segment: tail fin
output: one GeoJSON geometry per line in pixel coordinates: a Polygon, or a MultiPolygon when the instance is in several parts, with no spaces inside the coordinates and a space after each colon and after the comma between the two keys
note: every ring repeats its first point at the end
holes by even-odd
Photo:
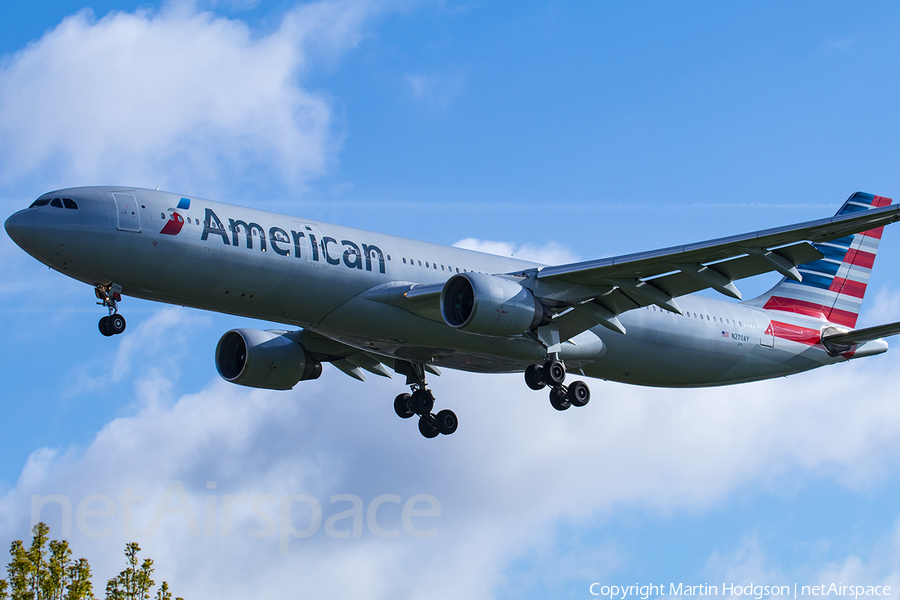
{"type": "MultiPolygon", "coordinates": [[[[883,231],[883,227],[822,243],[812,243],[825,258],[798,266],[803,282],[798,282],[785,278],[765,294],[749,302],[767,309],[796,313],[817,317],[842,326],[855,327],[883,231]]],[[[858,191],[847,200],[836,215],[843,215],[885,206],[891,204],[891,199],[858,191]]]]}

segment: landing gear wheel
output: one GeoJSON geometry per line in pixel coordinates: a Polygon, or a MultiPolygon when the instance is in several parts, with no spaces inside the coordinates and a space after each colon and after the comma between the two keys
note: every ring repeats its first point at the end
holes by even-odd
{"type": "Polygon", "coordinates": [[[421,416],[429,414],[434,405],[434,397],[430,390],[424,389],[418,389],[412,395],[411,406],[415,413],[421,416]]]}
{"type": "Polygon", "coordinates": [[[564,382],[566,375],[566,371],[564,365],[559,360],[549,360],[543,367],[541,373],[542,379],[547,383],[554,386],[560,386],[564,382]]]}
{"type": "Polygon", "coordinates": [[[458,426],[458,420],[454,412],[448,409],[445,409],[436,414],[436,423],[438,431],[442,434],[449,435],[455,432],[458,426]]]}
{"type": "Polygon", "coordinates": [[[399,417],[405,419],[412,417],[416,413],[411,406],[411,395],[407,393],[402,393],[395,398],[394,405],[394,410],[399,417]]]}
{"type": "Polygon", "coordinates": [[[531,365],[526,368],[524,375],[526,384],[529,388],[535,391],[543,389],[546,385],[542,378],[543,367],[540,365],[531,365]]]}
{"type": "Polygon", "coordinates": [[[578,407],[585,406],[590,400],[590,391],[588,385],[582,381],[576,381],[569,385],[566,397],[571,404],[578,407]]]}
{"type": "Polygon", "coordinates": [[[122,289],[121,285],[112,283],[110,284],[99,284],[95,286],[95,295],[100,301],[96,303],[109,310],[109,315],[100,319],[98,326],[101,333],[106,337],[122,333],[125,329],[126,325],[125,319],[117,311],[117,304],[121,299],[121,293],[122,289]]]}
{"type": "Polygon", "coordinates": [[[427,413],[420,417],[418,425],[420,433],[426,438],[433,438],[439,435],[440,431],[439,431],[434,415],[427,413]]]}
{"type": "Polygon", "coordinates": [[[567,410],[572,405],[566,397],[565,393],[561,387],[555,387],[550,392],[550,400],[551,404],[556,410],[561,411],[567,410]]]}
{"type": "Polygon", "coordinates": [[[101,334],[107,337],[114,335],[114,333],[110,330],[109,325],[109,317],[105,316],[100,319],[98,325],[99,330],[101,334]]]}
{"type": "Polygon", "coordinates": [[[126,326],[126,322],[123,316],[117,313],[108,317],[107,326],[108,330],[112,332],[113,335],[121,334],[125,330],[126,326]]]}

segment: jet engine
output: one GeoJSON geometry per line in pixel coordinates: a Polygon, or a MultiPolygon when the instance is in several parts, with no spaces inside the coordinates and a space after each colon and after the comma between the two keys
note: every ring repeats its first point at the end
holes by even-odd
{"type": "Polygon", "coordinates": [[[446,283],[441,293],[440,306],[443,319],[449,326],[471,333],[496,336],[519,335],[535,327],[549,323],[552,314],[530,291],[515,281],[501,277],[479,273],[465,273],[452,276],[446,283]]]}
{"type": "Polygon", "coordinates": [[[234,329],[224,334],[218,342],[215,357],[216,367],[221,377],[229,382],[250,387],[280,390],[289,390],[301,380],[316,379],[321,375],[322,367],[320,362],[312,358],[304,348],[287,337],[283,331],[246,329],[234,329]]]}

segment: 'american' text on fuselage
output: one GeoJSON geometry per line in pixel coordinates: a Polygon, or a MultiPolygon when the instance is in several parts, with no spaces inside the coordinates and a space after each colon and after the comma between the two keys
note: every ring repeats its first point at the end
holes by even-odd
{"type": "Polygon", "coordinates": [[[259,223],[230,219],[228,230],[212,209],[206,207],[201,240],[208,241],[210,235],[221,237],[225,245],[239,246],[239,236],[243,231],[247,249],[253,249],[253,231],[257,232],[261,251],[267,251],[267,243],[278,256],[289,256],[293,253],[296,258],[303,258],[302,249],[305,245],[308,252],[307,261],[320,262],[320,246],[322,257],[327,264],[334,265],[342,264],[348,268],[362,270],[365,262],[365,270],[372,271],[374,256],[378,261],[379,273],[385,273],[385,255],[379,247],[363,243],[359,244],[350,240],[340,240],[340,246],[335,238],[324,236],[318,241],[312,227],[304,226],[305,231],[290,230],[290,236],[285,229],[275,226],[269,228],[268,233],[259,223]],[[332,255],[331,245],[336,246],[337,257],[332,255]],[[230,229],[232,236],[228,237],[230,229]]]}

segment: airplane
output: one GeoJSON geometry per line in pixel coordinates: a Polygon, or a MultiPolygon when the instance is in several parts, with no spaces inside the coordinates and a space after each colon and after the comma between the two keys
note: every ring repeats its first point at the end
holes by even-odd
{"type": "Polygon", "coordinates": [[[97,326],[105,337],[123,333],[127,323],[118,310],[123,295],[276,322],[292,329],[232,329],[219,338],[214,359],[220,377],[234,384],[283,391],[320,376],[324,362],[361,381],[369,373],[391,378],[389,369],[404,377],[411,392],[397,395],[393,408],[400,418],[418,417],[419,432],[428,439],[454,433],[459,423],[453,410],[434,411],[435,397],[426,383],[426,374],[440,375],[440,367],[480,373],[522,372],[529,389],[549,389],[550,403],[558,411],[587,405],[592,395],[585,381],[566,382],[567,373],[644,386],[671,387],[719,386],[779,377],[887,351],[886,337],[900,333],[900,322],[861,329],[855,327],[884,226],[900,219],[900,208],[888,198],[860,192],[851,195],[834,217],[658,250],[562,265],[545,265],[155,190],[105,186],[69,188],[47,193],[5,220],[6,233],[26,252],[53,269],[93,287],[99,304],[107,310],[97,326]],[[773,271],[784,276],[772,289],[758,297],[744,301],[734,281],[773,271]],[[695,295],[708,288],[731,300],[695,295]]]}

